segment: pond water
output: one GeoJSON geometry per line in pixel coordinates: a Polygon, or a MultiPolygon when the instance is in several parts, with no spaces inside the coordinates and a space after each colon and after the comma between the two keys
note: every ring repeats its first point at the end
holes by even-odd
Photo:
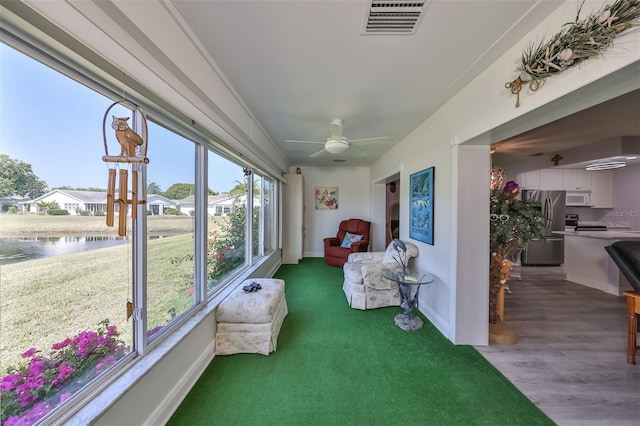
{"type": "MultiPolygon", "coordinates": [[[[62,255],[125,244],[129,241],[129,237],[107,236],[74,236],[66,235],[63,236],[29,237],[7,238],[0,238],[0,265],[5,265],[35,259],[62,255]]],[[[149,237],[152,238],[161,238],[161,236],[149,237]]]]}

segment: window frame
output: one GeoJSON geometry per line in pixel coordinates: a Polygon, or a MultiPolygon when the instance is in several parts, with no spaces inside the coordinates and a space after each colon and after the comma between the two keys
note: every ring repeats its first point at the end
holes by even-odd
{"type": "MultiPolygon", "coordinates": [[[[195,184],[196,188],[195,227],[194,283],[196,288],[194,304],[173,321],[167,324],[166,329],[151,341],[147,335],[147,238],[147,220],[145,206],[138,206],[138,218],[132,223],[132,295],[135,309],[132,327],[133,338],[131,352],[122,358],[117,364],[83,388],[41,420],[48,422],[65,422],[76,416],[97,417],[112,404],[114,400],[137,381],[131,377],[141,377],[178,343],[184,335],[215,308],[216,302],[231,291],[234,284],[248,276],[267,256],[263,249],[255,260],[252,255],[253,180],[251,176],[247,198],[247,232],[245,236],[246,261],[244,265],[224,280],[217,291],[207,294],[206,248],[207,240],[208,151],[212,151],[239,166],[251,169],[252,165],[244,161],[223,146],[224,142],[194,131],[169,112],[160,109],[131,96],[127,105],[139,107],[158,124],[188,139],[196,145],[195,160],[195,184]],[[135,365],[144,365],[144,368],[131,369],[135,365]]],[[[5,44],[39,63],[112,100],[119,99],[126,89],[121,81],[119,88],[106,79],[84,67],[43,43],[32,44],[32,41],[12,33],[10,29],[4,29],[0,34],[0,42],[5,44]]],[[[264,172],[261,176],[263,184],[267,176],[274,187],[270,206],[276,213],[272,215],[272,249],[268,253],[275,253],[275,242],[280,235],[280,217],[275,204],[281,205],[280,194],[275,189],[275,182],[282,182],[276,177],[264,172]]],[[[140,165],[139,192],[146,200],[147,174],[147,165],[140,165]]],[[[138,123],[140,119],[136,108],[132,108],[136,117],[132,122],[138,123]]],[[[263,235],[264,211],[258,231],[263,235]]]]}

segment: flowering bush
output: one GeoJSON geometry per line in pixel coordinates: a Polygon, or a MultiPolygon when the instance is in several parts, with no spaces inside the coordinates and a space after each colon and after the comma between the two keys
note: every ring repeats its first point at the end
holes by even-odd
{"type": "Polygon", "coordinates": [[[110,325],[107,319],[100,323],[97,331],[83,331],[73,338],[68,338],[53,345],[48,356],[44,356],[33,347],[21,355],[27,362],[11,369],[0,379],[1,421],[3,426],[18,425],[30,425],[35,423],[91,380],[106,370],[125,354],[127,349],[123,341],[118,339],[119,333],[114,325],[110,325]]]}
{"type": "MultiPolygon", "coordinates": [[[[225,221],[225,223],[220,230],[211,232],[208,239],[207,256],[207,270],[209,279],[215,282],[243,264],[245,260],[245,249],[246,243],[245,239],[246,231],[247,209],[244,203],[237,202],[232,205],[231,211],[225,221]]],[[[258,224],[259,208],[254,207],[253,212],[254,220],[252,221],[254,240],[254,249],[256,251],[258,230],[258,224]]]]}

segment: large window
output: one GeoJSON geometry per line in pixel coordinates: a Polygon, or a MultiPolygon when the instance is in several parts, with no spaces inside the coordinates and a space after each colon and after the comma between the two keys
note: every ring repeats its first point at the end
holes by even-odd
{"type": "Polygon", "coordinates": [[[195,224],[196,184],[195,164],[196,160],[196,147],[193,142],[153,122],[149,122],[149,164],[147,168],[147,197],[154,195],[164,198],[165,208],[156,215],[149,211],[146,217],[147,223],[146,241],[147,249],[147,334],[152,340],[170,322],[194,305],[197,296],[196,285],[195,255],[196,251],[195,224]]]}
{"type": "Polygon", "coordinates": [[[246,179],[243,168],[212,151],[208,151],[208,171],[209,193],[207,206],[208,218],[207,247],[207,283],[209,291],[216,291],[225,280],[232,276],[246,265],[246,248],[247,200],[248,196],[246,179]]]}
{"type": "MultiPolygon", "coordinates": [[[[32,424],[73,399],[83,406],[87,387],[97,388],[127,369],[133,359],[154,351],[170,333],[224,288],[252,267],[252,260],[273,248],[275,225],[273,180],[266,176],[252,176],[251,168],[206,138],[155,110],[142,114],[144,107],[118,98],[115,88],[110,98],[0,43],[1,112],[0,117],[0,293],[0,371],[1,425],[32,424]],[[103,161],[103,157],[123,156],[111,122],[126,122],[132,131],[148,141],[148,163],[132,161],[103,161]],[[103,135],[107,136],[109,153],[105,152],[103,135]],[[135,196],[144,202],[135,205],[135,196]]],[[[88,83],[92,76],[81,76],[88,83]]]]}
{"type": "Polygon", "coordinates": [[[253,195],[252,238],[252,250],[253,258],[256,259],[268,253],[274,247],[274,234],[273,229],[275,213],[274,206],[272,202],[274,195],[274,185],[272,180],[267,177],[254,173],[253,176],[253,195]]]}
{"type": "MultiPolygon", "coordinates": [[[[112,101],[0,43],[1,88],[0,138],[2,142],[0,158],[0,196],[3,200],[0,218],[0,353],[1,373],[0,380],[2,424],[11,424],[21,418],[31,424],[71,397],[83,386],[104,373],[133,349],[132,325],[127,321],[126,306],[132,295],[132,245],[130,235],[119,237],[115,229],[106,227],[104,209],[91,212],[88,206],[105,206],[108,166],[101,160],[104,153],[101,125],[103,114],[112,101]]],[[[131,116],[131,111],[121,108],[114,114],[131,116]]]]}

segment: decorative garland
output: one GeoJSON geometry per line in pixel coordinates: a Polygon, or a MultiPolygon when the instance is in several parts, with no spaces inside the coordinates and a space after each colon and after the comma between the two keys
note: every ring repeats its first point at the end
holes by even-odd
{"type": "Polygon", "coordinates": [[[604,6],[598,11],[593,13],[583,20],[578,19],[585,0],[582,0],[578,9],[575,21],[564,25],[562,30],[553,36],[550,40],[537,43],[532,43],[524,50],[516,71],[521,74],[513,81],[505,83],[505,87],[510,89],[512,93],[517,95],[516,108],[520,107],[519,94],[523,85],[528,83],[531,91],[537,91],[546,78],[557,74],[590,58],[601,54],[605,50],[613,45],[614,39],[621,33],[634,26],[640,24],[640,0],[616,0],[613,4],[604,6]]]}

